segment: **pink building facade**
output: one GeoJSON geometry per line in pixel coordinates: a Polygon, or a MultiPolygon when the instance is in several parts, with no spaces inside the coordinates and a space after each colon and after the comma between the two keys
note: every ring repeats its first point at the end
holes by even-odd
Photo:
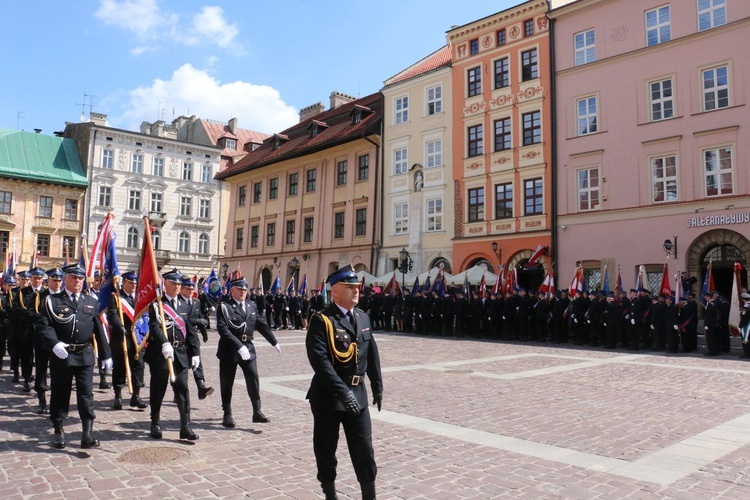
{"type": "Polygon", "coordinates": [[[625,288],[633,287],[639,266],[645,265],[652,289],[658,289],[670,241],[669,272],[688,271],[699,280],[692,290],[698,293],[708,261],[712,262],[716,289],[728,296],[731,291],[731,266],[736,260],[745,265],[750,254],[750,181],[747,168],[750,137],[750,115],[746,107],[750,99],[750,54],[741,41],[750,37],[750,1],[732,0],[655,2],[651,0],[580,0],[549,11],[554,40],[556,145],[555,177],[557,219],[553,234],[559,287],[567,287],[578,264],[583,263],[588,288],[601,287],[606,267],[612,289],[619,268],[625,288]]]}

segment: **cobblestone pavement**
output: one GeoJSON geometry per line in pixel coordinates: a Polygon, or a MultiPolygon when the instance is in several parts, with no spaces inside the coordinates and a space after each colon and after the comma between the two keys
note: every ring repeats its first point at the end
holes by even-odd
{"type": "MultiPolygon", "coordinates": [[[[657,499],[750,499],[750,365],[733,354],[709,359],[699,355],[673,355],[530,343],[509,343],[376,332],[383,364],[385,389],[383,411],[372,413],[380,499],[657,499]]],[[[222,428],[214,331],[202,355],[208,381],[217,391],[201,402],[191,380],[193,429],[201,436],[195,444],[178,440],[178,411],[170,401],[162,410],[164,439],[158,441],[148,438],[149,411],[111,410],[112,392],[95,389],[97,416],[95,434],[103,444],[98,450],[80,450],[80,428],[74,397],[66,429],[68,448],[52,450],[50,420],[35,414],[36,400],[11,381],[6,363],[0,375],[0,482],[3,499],[36,498],[206,498],[305,499],[323,498],[316,480],[312,446],[312,418],[304,396],[312,373],[306,358],[303,331],[276,332],[284,351],[279,355],[262,339],[257,341],[263,408],[271,424],[251,424],[251,405],[238,374],[233,403],[237,429],[222,428]]],[[[341,499],[361,498],[342,435],[337,484],[341,499]]]]}

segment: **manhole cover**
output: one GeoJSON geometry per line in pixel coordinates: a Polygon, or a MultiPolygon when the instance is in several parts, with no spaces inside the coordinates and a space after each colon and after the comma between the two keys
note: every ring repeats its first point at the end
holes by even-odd
{"type": "Polygon", "coordinates": [[[149,447],[136,449],[123,453],[118,460],[138,464],[154,464],[172,462],[178,461],[186,458],[190,455],[188,451],[170,447],[149,447]]]}

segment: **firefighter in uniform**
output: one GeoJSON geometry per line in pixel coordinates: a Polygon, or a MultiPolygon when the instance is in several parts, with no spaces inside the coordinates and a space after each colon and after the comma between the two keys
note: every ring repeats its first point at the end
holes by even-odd
{"type": "Polygon", "coordinates": [[[2,367],[6,353],[7,343],[8,337],[10,333],[10,323],[11,319],[10,315],[10,311],[12,307],[10,290],[16,283],[14,276],[6,276],[3,282],[2,290],[0,288],[0,372],[2,367]]]}
{"type": "MultiPolygon", "coordinates": [[[[187,312],[187,320],[192,324],[194,328],[201,332],[204,343],[208,340],[207,332],[208,320],[205,319],[201,310],[199,299],[194,297],[195,283],[187,276],[183,276],[183,280],[181,286],[179,300],[187,312]]],[[[194,378],[198,391],[198,396],[201,401],[214,392],[213,387],[206,386],[202,362],[193,371],[194,378]]]]}
{"type": "Polygon", "coordinates": [[[377,470],[372,442],[371,423],[367,394],[364,384],[365,375],[369,378],[374,402],[380,412],[382,402],[383,384],[379,356],[368,316],[356,308],[359,298],[359,281],[351,266],[347,265],[330,275],[326,280],[331,286],[333,301],[327,308],[312,317],[306,339],[307,356],[315,373],[307,394],[314,419],[313,444],[317,467],[317,477],[328,500],[337,498],[334,484],[337,464],[336,454],[340,427],[343,425],[351,458],[357,479],[361,486],[363,500],[374,499],[377,470]]]}
{"type": "MultiPolygon", "coordinates": [[[[18,354],[20,360],[21,372],[23,379],[23,392],[31,392],[30,382],[32,378],[35,351],[39,351],[35,328],[38,323],[40,307],[48,292],[43,285],[44,270],[38,267],[28,270],[29,284],[18,289],[14,311],[16,322],[16,334],[18,354]]],[[[35,383],[38,395],[41,390],[42,396],[39,400],[41,405],[47,387],[37,388],[35,383]]],[[[46,385],[46,376],[43,384],[46,385]]]]}
{"type": "Polygon", "coordinates": [[[68,414],[73,378],[76,382],[76,394],[77,406],[82,425],[81,447],[85,449],[99,446],[99,441],[91,435],[95,414],[93,408],[93,367],[97,354],[103,371],[112,370],[111,352],[105,330],[97,313],[98,303],[93,297],[81,293],[86,274],[84,269],[77,264],[65,267],[65,286],[63,291],[49,296],[43,303],[39,331],[44,347],[52,352],[49,363],[51,380],[50,417],[54,427],[53,447],[60,449],[66,446],[63,428],[63,423],[68,414]],[[96,341],[97,353],[92,342],[96,341]]]}

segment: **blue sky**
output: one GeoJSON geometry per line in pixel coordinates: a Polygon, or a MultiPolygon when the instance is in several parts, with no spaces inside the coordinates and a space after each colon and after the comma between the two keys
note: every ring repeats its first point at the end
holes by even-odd
{"type": "Polygon", "coordinates": [[[0,10],[0,59],[4,76],[0,85],[0,128],[31,130],[38,128],[47,135],[64,128],[66,122],[79,122],[82,112],[88,115],[92,101],[94,111],[107,114],[110,126],[137,130],[141,122],[190,115],[225,121],[236,115],[240,127],[272,134],[297,122],[299,109],[321,101],[328,107],[328,95],[334,90],[360,97],[381,90],[382,82],[445,44],[445,32],[453,25],[462,25],[519,4],[521,0],[478,0],[462,2],[451,0],[382,0],[376,3],[357,0],[297,0],[269,2],[254,0],[41,0],[19,1],[3,1],[0,10]]]}

